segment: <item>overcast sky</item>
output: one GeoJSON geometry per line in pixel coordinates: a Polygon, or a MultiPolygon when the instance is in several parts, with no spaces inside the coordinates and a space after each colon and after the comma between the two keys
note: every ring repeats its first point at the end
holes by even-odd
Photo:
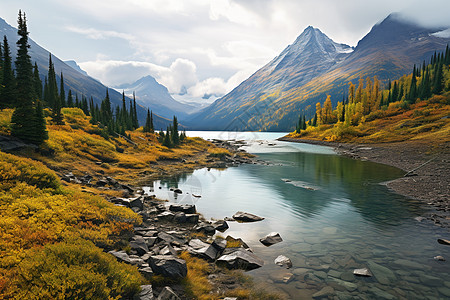
{"type": "Polygon", "coordinates": [[[317,27],[335,41],[353,46],[368,32],[372,26],[392,12],[400,12],[422,24],[450,26],[450,0],[379,0],[375,1],[349,0],[141,0],[1,0],[0,16],[16,28],[17,13],[20,8],[27,13],[30,36],[39,44],[63,60],[74,60],[93,77],[110,86],[133,82],[145,75],[151,75],[167,87],[176,99],[182,100],[211,101],[228,92],[277,55],[309,25],[317,27]],[[201,99],[205,95],[214,95],[208,99],[201,99]]]}

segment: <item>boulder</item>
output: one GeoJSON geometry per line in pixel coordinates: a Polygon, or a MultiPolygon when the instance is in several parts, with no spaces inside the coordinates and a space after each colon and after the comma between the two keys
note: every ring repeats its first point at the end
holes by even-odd
{"type": "Polygon", "coordinates": [[[153,294],[152,285],[141,285],[141,290],[138,294],[133,297],[133,300],[153,300],[155,299],[153,294]]]}
{"type": "Polygon", "coordinates": [[[163,213],[157,215],[158,220],[164,220],[169,221],[173,220],[174,216],[175,215],[171,212],[169,211],[166,211],[162,212],[163,213]]]}
{"type": "Polygon", "coordinates": [[[194,224],[198,223],[199,219],[199,215],[197,214],[186,214],[186,223],[189,223],[194,224]]]}
{"type": "Polygon", "coordinates": [[[222,263],[231,269],[237,269],[250,270],[258,268],[264,266],[264,261],[258,257],[254,254],[246,250],[239,248],[237,248],[234,252],[220,256],[217,261],[218,263],[222,263]]]}
{"type": "Polygon", "coordinates": [[[272,232],[265,237],[259,240],[260,242],[266,246],[270,246],[277,243],[281,242],[282,240],[281,236],[276,232],[272,232]]]}
{"type": "Polygon", "coordinates": [[[444,257],[439,255],[440,256],[436,256],[435,255],[434,260],[441,261],[445,261],[445,258],[444,257]]]}
{"type": "Polygon", "coordinates": [[[249,249],[249,246],[240,238],[236,238],[238,239],[231,237],[233,236],[227,236],[226,239],[227,243],[227,247],[235,248],[236,247],[242,247],[246,249],[249,249]]]}
{"type": "Polygon", "coordinates": [[[121,262],[130,263],[131,261],[128,255],[125,251],[117,251],[114,250],[107,252],[115,256],[118,261],[121,262]]]}
{"type": "Polygon", "coordinates": [[[198,232],[202,232],[206,234],[207,235],[214,235],[215,233],[215,228],[210,224],[202,222],[195,226],[194,229],[195,230],[198,232]]]}
{"type": "Polygon", "coordinates": [[[178,223],[186,223],[186,214],[182,212],[177,212],[174,216],[173,220],[178,223]]]}
{"type": "Polygon", "coordinates": [[[129,192],[129,193],[133,193],[134,191],[134,189],[127,185],[122,184],[121,187],[123,189],[129,192]]]}
{"type": "Polygon", "coordinates": [[[198,256],[204,259],[211,261],[213,261],[218,257],[219,253],[217,249],[212,245],[208,245],[208,246],[198,249],[189,249],[189,253],[190,253],[193,255],[198,256]]]}
{"type": "Polygon", "coordinates": [[[188,246],[196,250],[209,246],[209,244],[204,242],[199,239],[193,239],[189,241],[188,246]]]}
{"type": "Polygon", "coordinates": [[[314,299],[327,298],[335,293],[334,289],[330,286],[326,286],[319,291],[313,294],[312,296],[314,299]]]}
{"type": "Polygon", "coordinates": [[[227,241],[221,238],[217,238],[213,241],[212,245],[220,252],[223,252],[225,249],[227,245],[227,241]]]}
{"type": "Polygon", "coordinates": [[[138,252],[139,255],[143,255],[149,251],[147,244],[145,240],[142,236],[134,236],[131,241],[130,244],[131,249],[132,249],[138,252]]]}
{"type": "Polygon", "coordinates": [[[151,267],[147,266],[148,267],[143,267],[138,269],[138,270],[145,278],[150,279],[154,274],[153,269],[152,271],[151,267]]]}
{"type": "Polygon", "coordinates": [[[131,208],[135,207],[141,209],[139,210],[143,210],[144,206],[144,205],[143,201],[141,197],[137,197],[139,198],[131,199],[130,198],[131,202],[130,200],[130,206],[131,208]]]}
{"type": "Polygon", "coordinates": [[[438,239],[438,241],[437,239],[438,243],[445,245],[450,245],[450,240],[442,239],[438,239]]]}
{"type": "Polygon", "coordinates": [[[182,190],[178,188],[177,188],[173,190],[173,192],[178,194],[182,194],[182,190]]]}
{"type": "Polygon", "coordinates": [[[370,277],[372,276],[372,274],[367,268],[364,268],[360,269],[354,269],[353,274],[357,276],[370,277]]]}
{"type": "Polygon", "coordinates": [[[182,238],[180,238],[170,234],[164,232],[160,232],[159,234],[158,232],[158,238],[161,240],[165,241],[166,243],[173,244],[179,246],[183,245],[187,242],[182,238]]]}
{"type": "Polygon", "coordinates": [[[264,218],[248,213],[239,211],[233,215],[233,219],[237,221],[244,222],[254,222],[264,220],[264,218]]]}
{"type": "Polygon", "coordinates": [[[177,256],[178,254],[176,250],[170,245],[168,245],[166,246],[159,251],[159,254],[164,255],[170,255],[177,256]]]}
{"type": "Polygon", "coordinates": [[[274,261],[275,264],[282,267],[290,268],[292,267],[292,263],[290,259],[287,257],[283,255],[279,255],[274,261]]]}
{"type": "Polygon", "coordinates": [[[171,255],[157,255],[149,257],[149,261],[150,266],[155,274],[162,275],[167,277],[176,279],[177,278],[182,278],[186,277],[187,273],[187,269],[186,262],[183,260],[171,255]]]}
{"type": "Polygon", "coordinates": [[[213,221],[212,225],[216,230],[222,232],[226,231],[229,227],[226,221],[222,220],[219,220],[214,222],[213,221]]]}
{"type": "Polygon", "coordinates": [[[96,182],[96,186],[101,187],[103,187],[107,185],[109,183],[105,180],[101,179],[96,182]]]}
{"type": "Polygon", "coordinates": [[[178,204],[171,204],[169,208],[170,211],[177,212],[183,212],[186,214],[194,214],[196,213],[196,209],[195,205],[185,204],[184,205],[178,204]]]}
{"type": "Polygon", "coordinates": [[[158,296],[157,300],[180,300],[180,299],[170,287],[166,286],[161,292],[158,296]]]}

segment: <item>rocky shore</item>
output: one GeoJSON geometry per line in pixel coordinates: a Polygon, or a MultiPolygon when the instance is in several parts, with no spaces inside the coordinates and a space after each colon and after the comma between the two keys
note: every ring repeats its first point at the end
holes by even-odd
{"type": "Polygon", "coordinates": [[[405,171],[405,176],[385,183],[390,189],[399,194],[415,199],[423,201],[425,205],[429,206],[430,210],[424,217],[434,222],[436,225],[449,228],[450,226],[450,143],[431,144],[420,141],[409,141],[393,143],[377,144],[352,144],[312,140],[296,139],[283,137],[278,140],[292,142],[313,144],[334,147],[337,153],[356,159],[366,160],[393,166],[405,171]]]}

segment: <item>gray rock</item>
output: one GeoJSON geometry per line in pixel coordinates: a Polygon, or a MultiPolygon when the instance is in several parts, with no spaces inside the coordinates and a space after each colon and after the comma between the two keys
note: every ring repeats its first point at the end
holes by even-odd
{"type": "Polygon", "coordinates": [[[394,261],[393,262],[392,264],[397,267],[404,268],[421,270],[425,267],[423,265],[413,261],[405,259],[398,259],[394,261]]]}
{"type": "Polygon", "coordinates": [[[370,277],[372,276],[372,274],[367,268],[364,268],[360,269],[354,269],[353,274],[357,276],[370,277]]]}
{"type": "Polygon", "coordinates": [[[143,267],[138,269],[138,270],[145,278],[150,279],[154,274],[153,270],[149,266],[147,267],[143,267]]]}
{"type": "Polygon", "coordinates": [[[443,283],[441,279],[437,277],[432,276],[423,274],[422,273],[419,277],[421,282],[427,286],[438,287],[442,286],[443,283]]]}
{"type": "Polygon", "coordinates": [[[211,261],[213,261],[218,257],[219,253],[217,249],[212,245],[208,245],[208,246],[198,249],[190,249],[189,252],[194,255],[205,259],[211,261]]]}
{"type": "Polygon", "coordinates": [[[178,254],[176,250],[170,245],[168,245],[166,246],[159,251],[159,254],[164,255],[170,255],[177,256],[178,254]]]}
{"type": "Polygon", "coordinates": [[[216,230],[222,232],[226,231],[229,227],[226,221],[222,220],[219,220],[214,222],[213,221],[212,225],[216,230]]]}
{"type": "Polygon", "coordinates": [[[439,255],[440,256],[436,256],[435,255],[434,260],[441,261],[445,261],[445,258],[444,257],[439,255]]]}
{"type": "Polygon", "coordinates": [[[200,223],[194,227],[194,231],[195,230],[198,232],[202,232],[206,234],[207,235],[214,235],[216,230],[215,229],[211,224],[205,223],[200,223]]]}
{"type": "Polygon", "coordinates": [[[372,261],[368,261],[368,267],[379,283],[384,284],[388,284],[395,281],[397,279],[395,275],[391,270],[372,261]]]}
{"type": "Polygon", "coordinates": [[[312,297],[315,299],[325,298],[329,296],[334,295],[335,291],[334,290],[331,286],[326,286],[319,291],[313,294],[312,297]]]}
{"type": "Polygon", "coordinates": [[[258,257],[254,254],[248,251],[241,248],[236,248],[232,253],[221,255],[216,262],[225,264],[228,268],[235,269],[239,269],[250,270],[258,268],[264,266],[264,261],[258,257]]]}
{"type": "Polygon", "coordinates": [[[170,211],[177,212],[182,212],[186,214],[194,214],[196,213],[196,209],[195,205],[185,204],[184,205],[178,204],[171,204],[169,208],[170,211]]]}
{"type": "Polygon", "coordinates": [[[108,252],[109,253],[113,255],[117,258],[117,260],[121,262],[130,263],[131,261],[128,255],[125,251],[117,251],[113,250],[108,252]]]}
{"type": "Polygon", "coordinates": [[[246,222],[254,222],[264,220],[264,218],[249,213],[238,211],[233,215],[233,219],[237,221],[246,222]]]}
{"type": "Polygon", "coordinates": [[[147,244],[145,240],[142,236],[134,236],[131,241],[130,244],[131,249],[132,249],[138,252],[139,255],[143,255],[149,251],[147,244]]]}
{"type": "Polygon", "coordinates": [[[164,220],[169,221],[173,220],[174,216],[175,215],[171,212],[169,211],[166,211],[162,212],[163,213],[157,215],[158,220],[164,220]]]}
{"type": "Polygon", "coordinates": [[[170,287],[166,286],[161,292],[158,296],[157,300],[180,300],[180,299],[170,287]]]}
{"type": "Polygon", "coordinates": [[[158,234],[158,238],[166,242],[167,243],[173,244],[179,246],[183,245],[187,242],[184,239],[176,237],[176,236],[163,232],[159,232],[158,234]]]}
{"type": "Polygon", "coordinates": [[[209,246],[209,244],[204,242],[199,239],[193,239],[189,241],[188,245],[192,248],[196,250],[209,246]]]}
{"type": "Polygon", "coordinates": [[[101,179],[96,182],[96,186],[101,187],[103,187],[107,185],[108,183],[106,180],[102,179],[101,179]]]}
{"type": "Polygon", "coordinates": [[[377,287],[373,286],[368,290],[375,296],[376,299],[385,299],[389,300],[394,299],[396,298],[394,296],[390,294],[385,291],[384,291],[377,287]]]}
{"type": "Polygon", "coordinates": [[[186,214],[186,223],[189,223],[194,224],[198,223],[199,219],[199,215],[197,214],[186,214]]]}
{"type": "Polygon", "coordinates": [[[288,268],[288,269],[292,267],[292,263],[290,259],[287,257],[283,255],[279,255],[274,261],[275,264],[279,266],[288,268]]]}
{"type": "Polygon", "coordinates": [[[173,220],[178,223],[186,223],[186,214],[182,212],[177,212],[174,216],[173,220]]]}
{"type": "Polygon", "coordinates": [[[153,247],[157,240],[157,237],[144,237],[144,239],[146,242],[148,247],[153,247]]]}
{"type": "Polygon", "coordinates": [[[213,241],[212,245],[220,252],[223,252],[225,249],[227,245],[227,241],[223,239],[219,238],[217,238],[213,241]]]}
{"type": "Polygon", "coordinates": [[[281,236],[276,232],[272,232],[263,238],[259,240],[260,242],[266,246],[270,246],[277,243],[281,242],[282,240],[281,236]]]}
{"type": "Polygon", "coordinates": [[[187,269],[185,261],[174,256],[168,255],[157,255],[149,257],[149,261],[150,266],[155,274],[160,274],[167,277],[172,278],[184,278],[187,274],[187,269]]]}
{"type": "Polygon", "coordinates": [[[357,289],[359,287],[356,284],[346,281],[332,277],[331,276],[330,280],[337,283],[339,285],[346,288],[347,290],[351,292],[357,289]]]}
{"type": "Polygon", "coordinates": [[[152,285],[141,285],[141,290],[138,294],[133,297],[133,300],[151,300],[155,299],[153,294],[152,285]]]}
{"type": "Polygon", "coordinates": [[[143,201],[141,197],[137,197],[139,198],[131,199],[130,204],[129,204],[131,208],[135,207],[141,209],[139,210],[143,210],[144,206],[144,205],[143,201]]]}

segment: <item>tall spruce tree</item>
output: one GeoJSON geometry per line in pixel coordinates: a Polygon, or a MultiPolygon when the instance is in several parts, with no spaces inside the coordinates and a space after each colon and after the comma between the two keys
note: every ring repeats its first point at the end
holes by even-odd
{"type": "Polygon", "coordinates": [[[60,99],[61,107],[65,107],[67,106],[66,101],[65,95],[64,82],[63,74],[61,71],[60,82],[60,99]]]}
{"type": "Polygon", "coordinates": [[[2,88],[0,91],[0,109],[5,108],[11,108],[16,106],[17,102],[16,81],[12,67],[12,62],[11,53],[7,38],[5,35],[3,40],[2,63],[2,67],[1,71],[2,73],[2,79],[1,84],[2,88]]]}
{"type": "Polygon", "coordinates": [[[140,126],[139,125],[137,114],[136,101],[135,94],[133,91],[133,112],[132,110],[133,118],[133,125],[134,129],[136,129],[140,126]]]}
{"type": "Polygon", "coordinates": [[[145,124],[143,128],[143,132],[149,133],[150,132],[151,132],[152,127],[153,127],[151,123],[151,116],[149,108],[147,111],[147,115],[145,124]]]}
{"type": "Polygon", "coordinates": [[[17,105],[11,119],[12,127],[12,135],[37,145],[41,144],[47,138],[46,134],[35,124],[43,124],[45,127],[45,120],[43,114],[35,109],[33,105],[34,88],[33,87],[33,66],[28,51],[29,47],[28,38],[28,34],[25,14],[19,11],[18,24],[18,31],[19,39],[17,42],[18,49],[15,64],[16,64],[17,84],[17,105]]]}
{"type": "Polygon", "coordinates": [[[34,81],[33,82],[34,90],[36,99],[42,99],[43,95],[43,91],[42,82],[40,78],[40,76],[37,64],[35,61],[33,76],[34,81]]]}
{"type": "Polygon", "coordinates": [[[68,107],[72,107],[74,106],[72,92],[70,88],[69,90],[67,100],[67,105],[68,107]]]}

